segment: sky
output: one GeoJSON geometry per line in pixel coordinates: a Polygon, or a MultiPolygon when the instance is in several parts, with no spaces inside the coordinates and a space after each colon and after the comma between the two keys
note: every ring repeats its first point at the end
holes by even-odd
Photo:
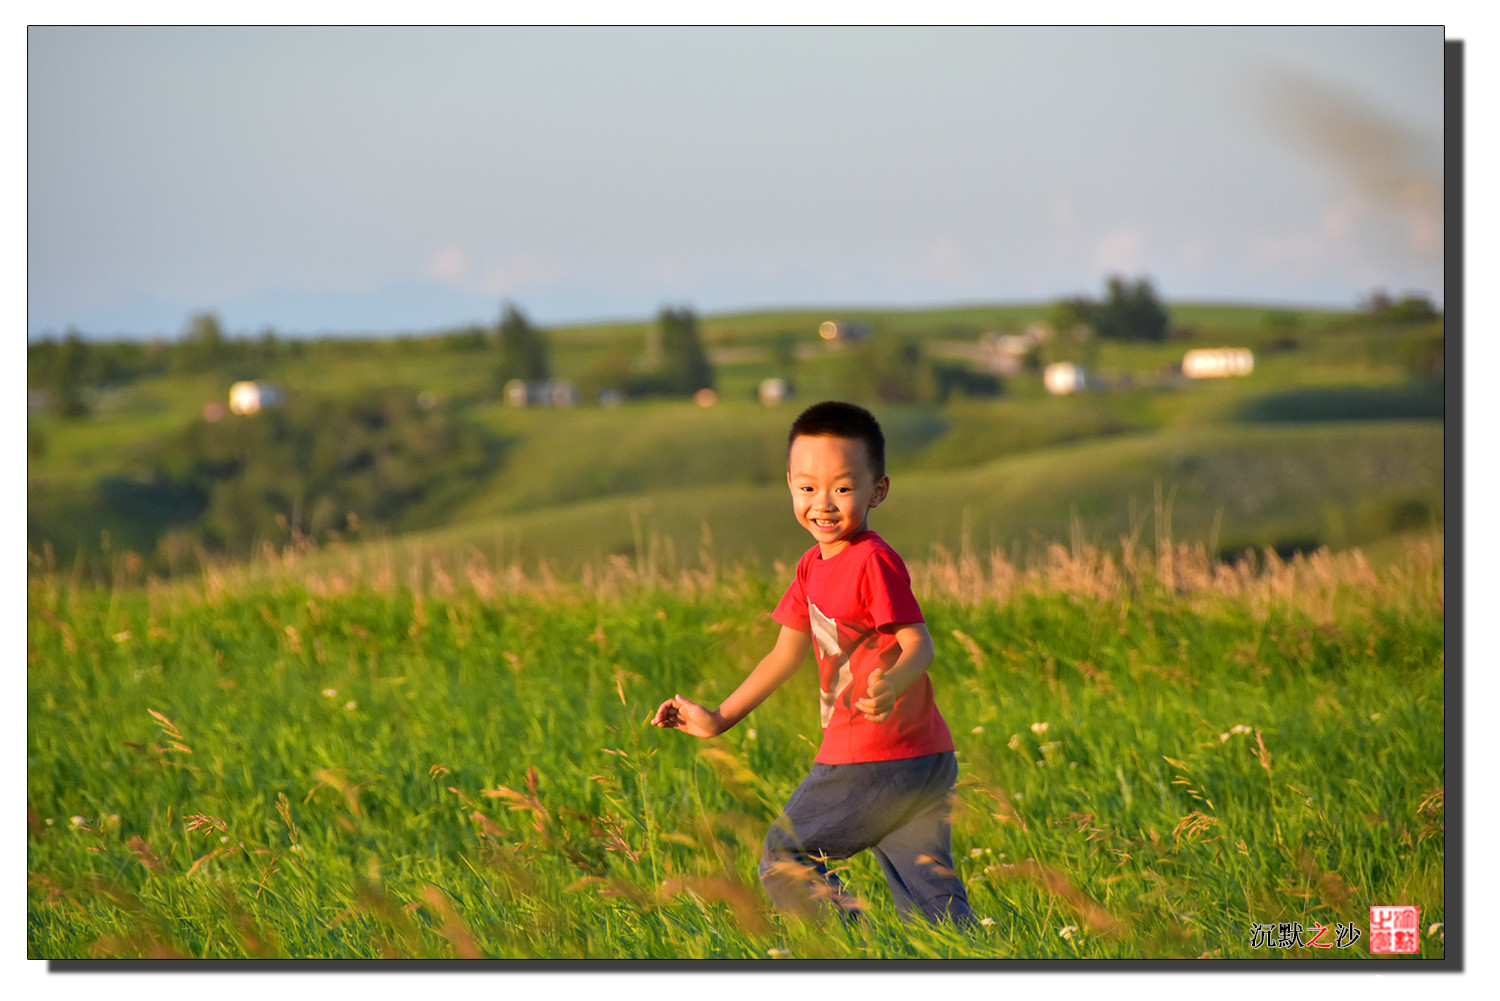
{"type": "Polygon", "coordinates": [[[649,317],[670,304],[706,314],[797,307],[915,307],[1102,296],[1108,275],[1149,279],[1164,300],[1353,307],[1376,289],[1443,299],[1444,31],[1441,27],[970,28],[262,28],[32,27],[27,30],[27,336],[77,329],[90,336],[180,334],[194,312],[213,311],[232,334],[401,333],[494,323],[508,300],[541,325],[649,317]]]}

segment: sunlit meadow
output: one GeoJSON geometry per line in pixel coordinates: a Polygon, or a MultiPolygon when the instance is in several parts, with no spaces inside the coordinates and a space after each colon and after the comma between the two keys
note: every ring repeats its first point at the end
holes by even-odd
{"type": "Polygon", "coordinates": [[[646,725],[655,705],[675,692],[715,704],[773,642],[772,608],[785,578],[713,565],[667,570],[616,559],[567,582],[468,556],[394,548],[314,554],[295,546],[185,582],[153,581],[122,560],[111,588],[81,582],[34,553],[28,581],[28,957],[145,958],[836,959],[1177,958],[1368,961],[1371,904],[1417,905],[1421,957],[1444,956],[1444,591],[1440,536],[1376,569],[1355,552],[1221,562],[1192,546],[1055,547],[1026,567],[997,556],[941,555],[912,567],[939,654],[931,672],[962,763],[954,807],[955,856],[981,924],[969,932],[901,923],[872,858],[843,863],[845,882],[869,907],[858,926],[774,914],[755,879],[761,837],[810,762],[817,739],[815,680],[809,667],[729,734],[706,743],[646,725]],[[1255,929],[1296,926],[1302,934],[1268,943],[1255,929]],[[1352,927],[1363,937],[1324,947],[1352,927]]]}

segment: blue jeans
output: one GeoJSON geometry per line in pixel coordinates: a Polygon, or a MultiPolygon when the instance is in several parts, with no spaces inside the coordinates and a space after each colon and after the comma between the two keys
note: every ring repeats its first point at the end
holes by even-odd
{"type": "Polygon", "coordinates": [[[972,919],[966,893],[953,865],[948,799],[957,778],[957,761],[952,751],[915,758],[839,765],[814,764],[808,777],[794,791],[767,837],[759,869],[762,882],[777,907],[797,913],[811,914],[823,900],[852,916],[859,908],[825,864],[871,850],[882,867],[899,913],[905,919],[916,911],[931,921],[950,920],[966,926],[972,919]]]}

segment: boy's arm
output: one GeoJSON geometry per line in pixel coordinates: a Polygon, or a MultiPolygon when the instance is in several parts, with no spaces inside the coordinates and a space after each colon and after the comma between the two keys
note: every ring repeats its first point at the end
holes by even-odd
{"type": "Polygon", "coordinates": [[[652,720],[653,725],[680,729],[694,736],[713,737],[725,732],[746,716],[799,668],[805,659],[811,644],[811,634],[783,625],[773,648],[717,710],[710,710],[678,695],[662,703],[652,720]]]}
{"type": "Polygon", "coordinates": [[[870,672],[866,685],[866,696],[854,704],[871,722],[881,723],[890,716],[897,698],[923,675],[934,659],[934,650],[929,631],[923,622],[895,626],[894,633],[902,652],[889,671],[874,670],[870,672]]]}

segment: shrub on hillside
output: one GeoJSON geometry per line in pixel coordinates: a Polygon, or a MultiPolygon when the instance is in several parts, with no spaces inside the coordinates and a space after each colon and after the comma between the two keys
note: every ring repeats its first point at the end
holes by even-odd
{"type": "Polygon", "coordinates": [[[835,380],[838,391],[845,399],[875,404],[943,403],[953,396],[984,398],[999,396],[1003,388],[1000,380],[992,374],[977,372],[962,363],[934,361],[914,339],[877,336],[867,341],[843,350],[837,362],[835,380]]]}
{"type": "Polygon", "coordinates": [[[482,432],[442,408],[426,408],[408,391],[386,389],[352,401],[293,398],[287,405],[248,417],[231,416],[215,422],[200,420],[146,457],[153,492],[116,492],[116,498],[169,495],[198,501],[197,517],[172,533],[171,546],[192,542],[223,553],[245,553],[260,540],[300,535],[323,541],[353,524],[399,529],[422,527],[459,496],[494,460],[494,447],[482,432]]]}

